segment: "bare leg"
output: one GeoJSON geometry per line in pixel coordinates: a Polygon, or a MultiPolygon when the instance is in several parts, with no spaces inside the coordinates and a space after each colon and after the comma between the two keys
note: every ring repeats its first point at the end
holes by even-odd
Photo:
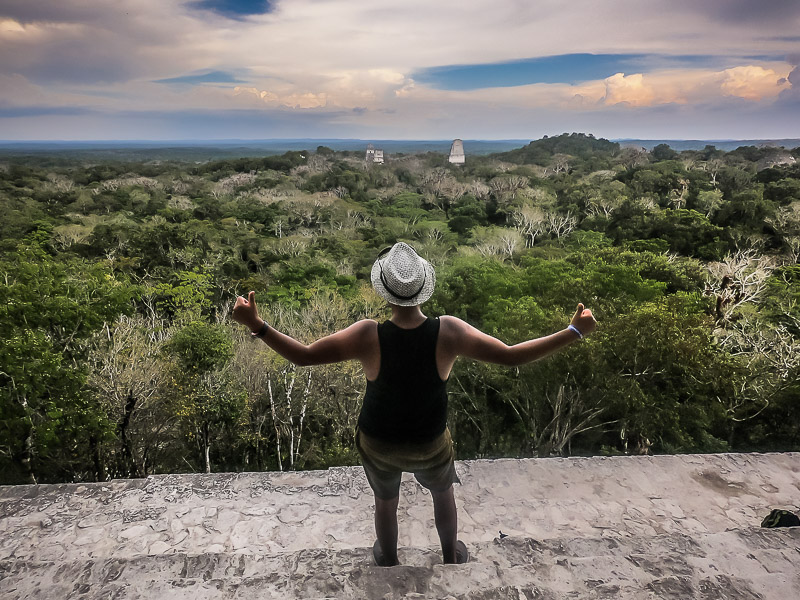
{"type": "Polygon", "coordinates": [[[457,531],[457,513],[452,484],[447,490],[440,492],[432,492],[434,507],[434,517],[437,530],[441,544],[443,556],[443,562],[446,564],[454,564],[457,562],[456,553],[457,531]]]}
{"type": "Polygon", "coordinates": [[[393,566],[399,564],[397,553],[398,532],[397,515],[397,510],[399,502],[399,496],[389,500],[383,500],[375,496],[375,528],[378,541],[385,560],[385,566],[393,566]]]}

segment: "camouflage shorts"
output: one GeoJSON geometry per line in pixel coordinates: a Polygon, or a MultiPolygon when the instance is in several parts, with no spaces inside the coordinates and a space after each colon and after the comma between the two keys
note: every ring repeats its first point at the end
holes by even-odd
{"type": "Polygon", "coordinates": [[[356,445],[369,483],[377,497],[386,500],[396,498],[399,494],[402,472],[412,472],[420,485],[434,492],[446,491],[453,483],[460,483],[454,467],[454,451],[449,429],[446,428],[442,434],[431,442],[419,443],[391,443],[372,438],[357,429],[356,434],[356,445]]]}

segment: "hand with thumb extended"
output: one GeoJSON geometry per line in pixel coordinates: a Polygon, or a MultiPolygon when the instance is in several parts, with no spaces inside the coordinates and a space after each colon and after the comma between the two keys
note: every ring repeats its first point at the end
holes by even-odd
{"type": "Polygon", "coordinates": [[[582,303],[579,303],[570,324],[577,328],[584,336],[588,335],[596,329],[597,323],[590,309],[586,309],[582,303]]]}
{"type": "Polygon", "coordinates": [[[242,295],[238,297],[233,308],[232,317],[236,322],[246,326],[252,330],[258,329],[261,325],[261,320],[258,315],[254,291],[250,291],[246,300],[242,295]]]}

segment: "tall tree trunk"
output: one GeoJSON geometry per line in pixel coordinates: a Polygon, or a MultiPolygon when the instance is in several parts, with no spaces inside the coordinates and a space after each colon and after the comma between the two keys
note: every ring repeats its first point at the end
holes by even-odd
{"type": "Polygon", "coordinates": [[[308,376],[304,392],[303,391],[301,411],[299,422],[299,426],[297,438],[297,442],[295,446],[295,459],[299,458],[300,443],[302,439],[304,421],[308,404],[308,400],[311,389],[311,371],[309,368],[308,372],[308,376]]]}
{"type": "Polygon", "coordinates": [[[36,485],[38,483],[34,473],[32,465],[33,447],[33,425],[32,420],[28,417],[28,423],[25,430],[24,436],[22,457],[21,455],[20,463],[29,483],[36,485]]]}
{"type": "Polygon", "coordinates": [[[296,379],[296,369],[292,369],[291,374],[292,372],[291,380],[287,382],[287,377],[288,369],[284,369],[283,373],[284,383],[284,387],[286,391],[286,397],[287,415],[289,434],[289,470],[294,470],[294,457],[295,445],[294,422],[291,403],[294,386],[296,379]]]}
{"type": "Polygon", "coordinates": [[[204,422],[202,436],[203,440],[205,471],[207,474],[211,474],[210,455],[209,430],[209,424],[204,422]]]}
{"type": "Polygon", "coordinates": [[[19,457],[19,461],[22,471],[25,475],[28,482],[35,485],[38,483],[32,467],[34,427],[26,398],[23,396],[18,400],[23,409],[25,417],[25,426],[23,431],[22,442],[23,449],[19,457]]]}
{"type": "Polygon", "coordinates": [[[268,380],[268,391],[270,402],[271,412],[273,420],[273,423],[276,434],[276,446],[278,467],[279,471],[283,471],[283,468],[281,456],[281,436],[278,418],[275,403],[271,382],[271,380],[268,380]]]}
{"type": "Polygon", "coordinates": [[[734,444],[735,436],[735,432],[736,422],[730,419],[728,425],[728,440],[727,438],[728,446],[728,451],[732,452],[734,444]]]}
{"type": "Polygon", "coordinates": [[[99,443],[97,437],[92,433],[89,438],[89,445],[93,463],[95,481],[97,482],[105,480],[105,470],[102,464],[102,462],[99,443]]]}
{"type": "Polygon", "coordinates": [[[138,470],[134,463],[132,451],[127,433],[132,415],[136,407],[137,401],[132,392],[129,392],[124,410],[122,421],[118,424],[117,428],[122,446],[122,460],[121,469],[124,475],[129,478],[135,477],[138,470]]]}

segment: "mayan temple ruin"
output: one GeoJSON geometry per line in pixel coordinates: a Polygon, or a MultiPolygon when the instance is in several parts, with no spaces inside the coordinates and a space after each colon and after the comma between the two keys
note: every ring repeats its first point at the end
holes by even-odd
{"type": "Polygon", "coordinates": [[[461,139],[454,139],[451,145],[448,162],[451,164],[465,164],[465,156],[464,152],[463,143],[461,139]]]}
{"type": "Polygon", "coordinates": [[[455,463],[462,485],[456,487],[460,537],[471,550],[468,564],[443,566],[434,527],[431,496],[409,476],[403,476],[399,511],[399,566],[384,568],[373,565],[373,497],[361,467],[336,467],[325,471],[163,475],[98,483],[0,486],[0,599],[13,600],[40,598],[120,599],[146,598],[200,600],[322,598],[446,598],[451,600],[612,598],[616,600],[791,600],[800,598],[800,527],[765,529],[759,523],[772,508],[796,509],[800,492],[800,453],[778,453],[479,460],[455,463]]]}
{"type": "Polygon", "coordinates": [[[373,144],[368,144],[366,151],[365,160],[367,164],[384,164],[384,151],[381,149],[376,149],[373,144]]]}

